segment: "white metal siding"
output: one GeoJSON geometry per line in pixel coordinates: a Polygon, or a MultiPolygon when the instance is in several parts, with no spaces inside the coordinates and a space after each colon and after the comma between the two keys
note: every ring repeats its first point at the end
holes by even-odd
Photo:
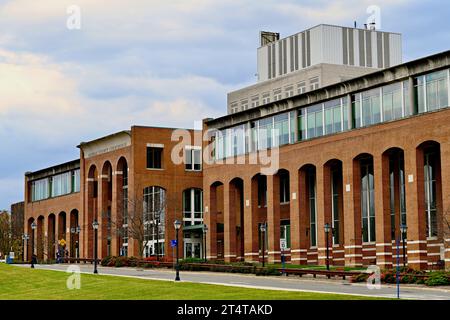
{"type": "Polygon", "coordinates": [[[310,51],[309,51],[311,55],[310,60],[311,58],[311,65],[320,64],[323,60],[324,62],[323,54],[324,52],[322,44],[323,32],[323,26],[319,26],[310,30],[310,47],[311,45],[310,51]]]}
{"type": "Polygon", "coordinates": [[[390,34],[389,38],[390,46],[390,56],[391,66],[394,66],[402,63],[403,60],[402,55],[402,36],[399,34],[390,34]]]}
{"type": "Polygon", "coordinates": [[[258,81],[263,81],[268,80],[268,46],[264,46],[266,47],[262,47],[257,50],[257,65],[258,81]]]}
{"type": "Polygon", "coordinates": [[[371,32],[371,38],[372,56],[372,65],[374,68],[378,68],[378,53],[377,48],[378,50],[377,41],[377,32],[371,32]]]}
{"type": "Polygon", "coordinates": [[[322,41],[323,53],[323,62],[327,63],[336,64],[343,64],[343,38],[342,34],[344,29],[340,27],[328,26],[324,26],[323,31],[322,41]]]}

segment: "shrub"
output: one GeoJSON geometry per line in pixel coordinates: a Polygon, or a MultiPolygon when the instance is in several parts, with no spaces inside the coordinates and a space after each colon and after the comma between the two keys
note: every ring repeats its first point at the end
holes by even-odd
{"type": "Polygon", "coordinates": [[[448,273],[442,272],[434,272],[429,274],[431,275],[425,280],[425,284],[428,286],[441,286],[450,285],[450,276],[448,273]]]}
{"type": "Polygon", "coordinates": [[[108,257],[104,257],[101,261],[100,264],[103,266],[108,266],[110,261],[112,257],[110,256],[106,256],[108,257]]]}
{"type": "Polygon", "coordinates": [[[352,282],[366,282],[368,278],[371,275],[366,273],[362,273],[354,277],[352,277],[352,282]]]}
{"type": "Polygon", "coordinates": [[[261,276],[274,275],[278,276],[281,275],[281,272],[278,271],[276,267],[272,266],[270,266],[266,268],[262,268],[256,269],[256,275],[261,276]]]}

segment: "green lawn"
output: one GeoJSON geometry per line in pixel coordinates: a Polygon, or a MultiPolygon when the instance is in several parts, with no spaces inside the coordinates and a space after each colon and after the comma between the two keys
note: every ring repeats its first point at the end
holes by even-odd
{"type": "Polygon", "coordinates": [[[0,264],[0,300],[22,299],[33,300],[53,300],[58,299],[71,300],[75,299],[100,300],[120,300],[124,299],[135,300],[150,299],[179,300],[196,299],[219,300],[241,299],[270,300],[280,299],[285,300],[291,299],[298,300],[343,300],[368,299],[370,298],[347,295],[309,293],[305,292],[294,292],[270,290],[264,290],[214,285],[149,280],[101,275],[81,274],[81,289],[67,290],[66,283],[69,274],[58,271],[40,270],[9,265],[0,264]]]}

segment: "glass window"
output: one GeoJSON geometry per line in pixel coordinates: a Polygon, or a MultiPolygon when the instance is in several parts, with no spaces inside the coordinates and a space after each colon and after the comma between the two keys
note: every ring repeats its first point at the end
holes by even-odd
{"type": "Polygon", "coordinates": [[[232,152],[231,156],[235,156],[244,154],[245,152],[245,130],[244,125],[239,125],[241,126],[234,127],[229,130],[229,132],[231,136],[231,145],[232,149],[231,152],[232,152]]]}
{"type": "Polygon", "coordinates": [[[190,225],[201,224],[203,221],[203,193],[201,189],[197,189],[191,188],[193,189],[188,189],[183,192],[183,217],[184,225],[190,225]]]}
{"type": "Polygon", "coordinates": [[[325,112],[325,134],[331,134],[336,133],[342,131],[342,117],[341,119],[342,112],[341,103],[341,99],[336,99],[331,101],[326,102],[324,106],[325,112]]]}
{"type": "Polygon", "coordinates": [[[425,77],[423,76],[419,76],[421,77],[414,78],[414,87],[415,101],[417,105],[415,108],[415,113],[422,113],[426,111],[425,94],[425,77]]]}
{"type": "Polygon", "coordinates": [[[425,194],[426,225],[427,235],[429,237],[433,237],[437,236],[437,205],[436,182],[436,170],[437,154],[434,152],[426,152],[424,156],[424,172],[425,194]]]}
{"type": "Polygon", "coordinates": [[[144,233],[144,237],[145,241],[151,241],[155,240],[164,239],[164,230],[165,226],[164,223],[165,219],[166,201],[166,192],[163,188],[155,186],[151,186],[143,189],[143,215],[144,233]]]}
{"type": "Polygon", "coordinates": [[[349,129],[349,112],[348,99],[349,98],[346,97],[342,98],[342,103],[343,109],[342,107],[343,117],[343,129],[344,131],[349,129]]]}
{"type": "Polygon", "coordinates": [[[186,170],[197,171],[201,171],[201,149],[191,146],[189,146],[185,148],[185,168],[186,170]]]}
{"type": "Polygon", "coordinates": [[[372,90],[366,91],[362,93],[362,125],[365,126],[372,125],[381,122],[380,103],[380,91],[378,88],[372,90]]]}
{"type": "Polygon", "coordinates": [[[361,98],[360,100],[361,95],[359,94],[354,94],[351,96],[352,102],[351,100],[352,114],[352,128],[360,128],[361,126],[361,98]]]}
{"type": "Polygon", "coordinates": [[[55,197],[68,194],[71,193],[72,183],[72,174],[71,172],[68,172],[61,174],[51,177],[51,197],[55,197]]]}
{"type": "Polygon", "coordinates": [[[290,194],[289,177],[289,173],[285,172],[281,172],[279,176],[280,182],[280,203],[288,203],[290,200],[290,194]]]}
{"type": "Polygon", "coordinates": [[[76,170],[75,169],[72,173],[72,192],[79,192],[80,190],[80,169],[76,170]]]}
{"type": "Polygon", "coordinates": [[[383,117],[384,121],[390,121],[396,119],[402,118],[402,84],[399,82],[386,86],[382,88],[383,99],[383,117]]]}
{"type": "Polygon", "coordinates": [[[279,146],[289,144],[289,113],[285,113],[285,114],[278,115],[274,117],[274,132],[276,145],[279,146]]]}
{"type": "Polygon", "coordinates": [[[407,80],[405,81],[403,81],[403,96],[404,102],[405,116],[409,116],[413,114],[414,112],[411,107],[411,98],[410,94],[409,81],[407,80]]]}
{"type": "Polygon", "coordinates": [[[300,141],[305,140],[307,139],[307,135],[306,116],[306,108],[299,110],[298,121],[298,140],[300,141]]]}
{"type": "Polygon", "coordinates": [[[432,111],[448,106],[448,92],[447,75],[447,71],[439,71],[426,75],[426,90],[427,96],[426,96],[428,111],[432,111]]]}
{"type": "Polygon", "coordinates": [[[310,139],[316,137],[322,136],[323,134],[323,108],[322,110],[323,104],[318,104],[320,105],[315,105],[307,108],[307,122],[308,134],[307,138],[310,139]]]}
{"type": "Polygon", "coordinates": [[[32,201],[38,201],[49,198],[50,193],[49,192],[49,188],[50,184],[49,182],[49,178],[45,178],[43,179],[37,180],[32,182],[31,186],[32,201]]]}
{"type": "Polygon", "coordinates": [[[375,218],[374,195],[374,182],[373,163],[372,159],[365,159],[360,161],[361,173],[361,212],[362,220],[363,242],[372,242],[376,241],[375,232],[375,218]]]}
{"type": "Polygon", "coordinates": [[[161,169],[162,167],[162,154],[163,148],[155,147],[147,147],[147,168],[150,169],[161,169]]]}
{"type": "Polygon", "coordinates": [[[295,114],[294,112],[290,112],[289,114],[290,124],[290,143],[295,143],[295,131],[296,129],[295,124],[296,120],[295,118],[295,114]]]}
{"type": "Polygon", "coordinates": [[[308,188],[309,200],[310,222],[310,243],[311,247],[313,247],[317,246],[317,236],[316,213],[316,182],[315,171],[311,169],[309,169],[307,175],[308,188]]]}
{"type": "Polygon", "coordinates": [[[267,118],[259,120],[258,139],[258,149],[260,150],[264,150],[272,147],[273,146],[272,141],[273,121],[273,117],[269,117],[271,118],[267,118]]]}
{"type": "Polygon", "coordinates": [[[332,208],[333,224],[332,224],[334,232],[333,233],[333,244],[339,244],[340,238],[339,239],[340,231],[340,214],[339,195],[340,185],[342,180],[341,178],[341,174],[340,170],[334,170],[331,172],[332,184],[331,182],[332,190],[332,208]]]}

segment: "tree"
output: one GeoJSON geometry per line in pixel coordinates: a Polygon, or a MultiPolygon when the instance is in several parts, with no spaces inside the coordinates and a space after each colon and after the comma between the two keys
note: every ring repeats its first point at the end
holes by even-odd
{"type": "Polygon", "coordinates": [[[6,211],[1,211],[0,214],[0,256],[4,256],[10,253],[12,243],[11,226],[11,219],[10,214],[6,211]]]}

